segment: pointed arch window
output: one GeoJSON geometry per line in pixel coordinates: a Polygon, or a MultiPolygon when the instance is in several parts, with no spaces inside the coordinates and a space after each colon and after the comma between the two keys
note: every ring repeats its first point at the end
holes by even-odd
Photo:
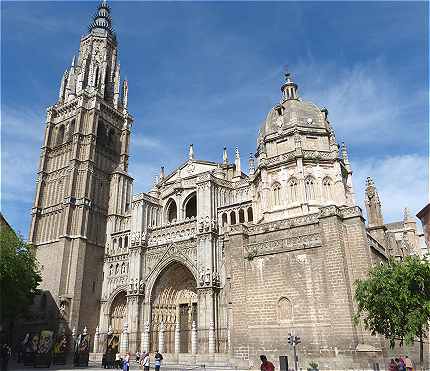
{"type": "Polygon", "coordinates": [[[245,221],[245,211],[242,209],[240,209],[239,212],[239,223],[244,223],[245,221]]]}
{"type": "Polygon", "coordinates": [[[237,224],[236,223],[236,215],[235,211],[231,211],[230,216],[230,221],[231,225],[237,224]]]}
{"type": "Polygon", "coordinates": [[[188,218],[195,218],[197,215],[197,200],[196,193],[194,193],[190,195],[185,202],[185,217],[188,218]]]}
{"type": "Polygon", "coordinates": [[[325,177],[322,182],[323,194],[324,200],[329,201],[333,199],[332,188],[332,181],[329,177],[325,177]]]}
{"type": "Polygon", "coordinates": [[[248,218],[248,222],[252,222],[253,220],[253,211],[252,207],[249,207],[247,210],[248,218]]]}
{"type": "Polygon", "coordinates": [[[279,206],[281,202],[280,203],[281,197],[281,186],[279,183],[275,183],[272,187],[272,206],[279,206]]]}
{"type": "Polygon", "coordinates": [[[65,127],[63,124],[59,126],[57,133],[56,141],[56,145],[60,145],[62,144],[64,140],[65,131],[65,127]]]}
{"type": "Polygon", "coordinates": [[[294,178],[292,178],[288,183],[288,188],[289,198],[291,201],[292,202],[297,202],[298,200],[298,183],[296,179],[294,178]]]}
{"type": "Polygon", "coordinates": [[[307,177],[305,180],[305,196],[307,201],[314,200],[315,200],[315,182],[313,178],[311,177],[307,177]]]}
{"type": "Polygon", "coordinates": [[[68,132],[68,140],[72,140],[75,129],[75,119],[74,119],[70,122],[68,132]]]}
{"type": "Polygon", "coordinates": [[[169,200],[167,207],[167,219],[169,223],[174,222],[177,220],[177,207],[176,202],[172,199],[169,200]]]}
{"type": "Polygon", "coordinates": [[[222,226],[228,225],[227,224],[227,215],[228,214],[224,213],[222,215],[222,226]]]}

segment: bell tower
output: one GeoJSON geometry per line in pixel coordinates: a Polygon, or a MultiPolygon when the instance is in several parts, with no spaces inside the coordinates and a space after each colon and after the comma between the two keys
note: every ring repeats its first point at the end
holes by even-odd
{"type": "Polygon", "coordinates": [[[78,58],[73,57],[71,65],[64,73],[61,81],[58,101],[47,109],[45,136],[41,151],[29,239],[37,249],[37,258],[43,267],[41,288],[49,291],[56,304],[56,312],[66,322],[70,329],[74,327],[80,332],[85,326],[93,333],[97,323],[103,275],[103,262],[107,228],[124,221],[130,203],[132,179],[128,174],[128,151],[132,117],[128,112],[128,85],[126,80],[121,86],[117,39],[112,27],[110,6],[103,0],[99,5],[90,25],[88,34],[81,38],[78,58]]]}

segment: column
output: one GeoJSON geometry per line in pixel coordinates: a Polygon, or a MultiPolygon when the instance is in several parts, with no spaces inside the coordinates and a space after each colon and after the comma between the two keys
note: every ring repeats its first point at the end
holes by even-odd
{"type": "Polygon", "coordinates": [[[209,345],[209,353],[215,353],[215,338],[214,323],[215,322],[211,321],[209,327],[208,339],[209,345]]]}
{"type": "Polygon", "coordinates": [[[100,335],[99,326],[97,326],[95,331],[93,347],[93,351],[94,353],[98,353],[99,347],[99,341],[100,335]]]}
{"type": "Polygon", "coordinates": [[[128,350],[128,325],[129,324],[125,323],[121,337],[120,346],[120,352],[123,356],[128,350]]]}
{"type": "Polygon", "coordinates": [[[142,351],[144,352],[148,352],[149,350],[150,329],[150,326],[149,321],[146,321],[144,325],[143,339],[142,344],[142,351]]]}
{"type": "Polygon", "coordinates": [[[164,323],[162,322],[161,321],[159,328],[159,340],[158,349],[160,353],[163,353],[164,351],[164,331],[165,331],[164,327],[164,323]]]}
{"type": "Polygon", "coordinates": [[[175,353],[180,353],[180,325],[178,320],[175,325],[175,336],[174,340],[175,348],[175,353]]]}
{"type": "Polygon", "coordinates": [[[197,354],[197,334],[196,323],[194,320],[192,323],[191,344],[191,350],[192,354],[197,354]]]}

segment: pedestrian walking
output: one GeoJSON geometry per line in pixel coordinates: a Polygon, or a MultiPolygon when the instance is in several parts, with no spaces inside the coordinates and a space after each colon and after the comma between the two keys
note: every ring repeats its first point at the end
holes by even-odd
{"type": "Polygon", "coordinates": [[[129,371],[130,354],[127,352],[123,360],[122,369],[124,371],[129,371]]]}
{"type": "Polygon", "coordinates": [[[118,351],[115,355],[115,367],[116,369],[120,369],[121,367],[121,356],[119,352],[118,351]]]}
{"type": "Polygon", "coordinates": [[[269,361],[268,361],[266,356],[261,354],[260,359],[262,363],[260,369],[262,371],[275,371],[274,364],[269,361]]]}
{"type": "Polygon", "coordinates": [[[142,360],[142,364],[144,371],[149,371],[150,367],[150,357],[148,352],[146,352],[142,360]]]}
{"type": "Polygon", "coordinates": [[[155,370],[158,371],[159,371],[161,366],[161,362],[163,359],[163,357],[161,353],[160,354],[158,350],[157,349],[155,356],[155,370]]]}
{"type": "Polygon", "coordinates": [[[398,367],[399,371],[406,371],[406,369],[405,362],[403,357],[399,357],[398,367]]]}
{"type": "Polygon", "coordinates": [[[388,367],[388,371],[399,371],[398,368],[398,366],[395,360],[393,359],[391,359],[389,364],[388,367]]]}
{"type": "Polygon", "coordinates": [[[413,371],[413,364],[411,359],[406,355],[404,360],[405,362],[406,371],[413,371]]]}

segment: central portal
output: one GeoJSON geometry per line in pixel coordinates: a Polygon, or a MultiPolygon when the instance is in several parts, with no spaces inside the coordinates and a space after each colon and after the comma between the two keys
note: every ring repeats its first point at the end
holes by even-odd
{"type": "Polygon", "coordinates": [[[196,281],[189,269],[179,262],[176,262],[169,265],[159,276],[156,281],[152,291],[151,300],[152,325],[151,332],[151,351],[158,350],[160,328],[162,323],[164,328],[164,341],[166,353],[175,353],[175,328],[178,323],[180,332],[180,353],[186,353],[191,352],[191,336],[192,322],[195,321],[197,326],[197,296],[196,281]]]}

